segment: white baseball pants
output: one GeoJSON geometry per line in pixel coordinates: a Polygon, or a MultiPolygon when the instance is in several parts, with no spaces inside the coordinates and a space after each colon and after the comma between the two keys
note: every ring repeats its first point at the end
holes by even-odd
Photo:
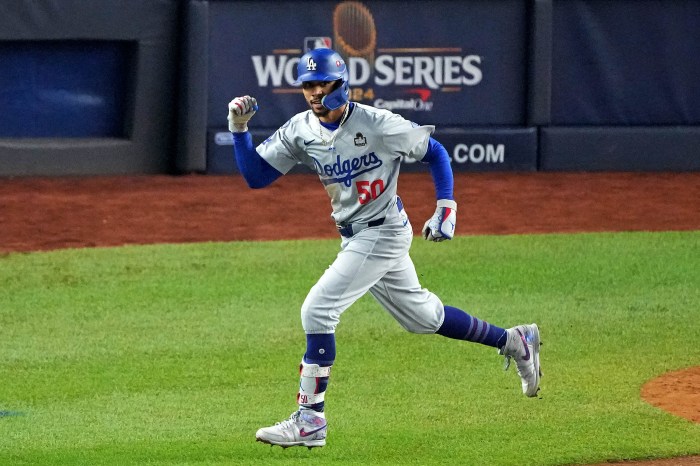
{"type": "Polygon", "coordinates": [[[421,287],[414,265],[409,255],[413,235],[410,222],[403,223],[405,218],[397,216],[388,217],[384,225],[365,229],[350,238],[343,238],[340,251],[334,261],[311,289],[302,305],[301,314],[302,325],[306,333],[334,333],[342,313],[361,297],[369,291],[384,308],[407,330],[414,333],[435,333],[444,321],[444,306],[436,295],[421,287]]]}

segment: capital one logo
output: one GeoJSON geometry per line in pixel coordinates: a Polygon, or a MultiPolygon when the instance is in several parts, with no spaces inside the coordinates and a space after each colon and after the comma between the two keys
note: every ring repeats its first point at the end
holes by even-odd
{"type": "Polygon", "coordinates": [[[312,57],[309,57],[307,60],[307,71],[315,71],[317,67],[317,65],[315,61],[314,61],[312,57]]]}

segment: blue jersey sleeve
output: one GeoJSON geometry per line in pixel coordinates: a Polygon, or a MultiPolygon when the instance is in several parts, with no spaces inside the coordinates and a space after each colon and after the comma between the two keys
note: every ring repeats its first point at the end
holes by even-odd
{"type": "Polygon", "coordinates": [[[263,188],[269,185],[283,174],[277,170],[259,155],[253,146],[252,137],[248,131],[240,133],[233,133],[235,159],[238,167],[249,187],[254,189],[263,188]]]}
{"type": "Polygon", "coordinates": [[[436,198],[454,200],[453,189],[454,184],[453,173],[451,168],[449,155],[443,145],[435,139],[431,137],[429,141],[427,152],[422,161],[429,164],[436,192],[436,198]]]}

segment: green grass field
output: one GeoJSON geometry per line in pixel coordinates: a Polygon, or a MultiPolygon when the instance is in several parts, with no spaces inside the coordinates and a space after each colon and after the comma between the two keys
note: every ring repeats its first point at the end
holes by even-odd
{"type": "Polygon", "coordinates": [[[294,410],[300,360],[305,343],[298,312],[306,293],[337,254],[338,240],[216,243],[73,250],[0,256],[0,464],[168,465],[371,464],[557,465],[700,454],[700,426],[646,404],[639,396],[641,385],[664,372],[700,364],[700,232],[460,237],[442,245],[416,240],[411,253],[424,285],[449,303],[503,327],[536,321],[541,327],[543,376],[541,398],[524,398],[514,367],[503,373],[501,359],[492,348],[432,336],[407,334],[367,295],[347,311],[337,331],[337,358],[326,399],[329,424],[328,446],[321,449],[280,449],[254,442],[256,428],[282,420],[294,410]]]}

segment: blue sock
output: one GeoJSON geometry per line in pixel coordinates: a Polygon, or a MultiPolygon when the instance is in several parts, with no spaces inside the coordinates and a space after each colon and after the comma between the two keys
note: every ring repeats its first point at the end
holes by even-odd
{"type": "Polygon", "coordinates": [[[313,364],[317,364],[320,366],[331,366],[335,360],[336,354],[335,336],[332,332],[328,334],[307,334],[306,337],[307,343],[306,348],[306,352],[303,359],[308,363],[313,364]]]}
{"type": "Polygon", "coordinates": [[[436,333],[449,338],[474,342],[483,344],[489,346],[499,348],[505,344],[507,334],[505,329],[498,327],[478,318],[474,317],[459,309],[451,306],[444,306],[445,318],[443,323],[436,333]]]}

